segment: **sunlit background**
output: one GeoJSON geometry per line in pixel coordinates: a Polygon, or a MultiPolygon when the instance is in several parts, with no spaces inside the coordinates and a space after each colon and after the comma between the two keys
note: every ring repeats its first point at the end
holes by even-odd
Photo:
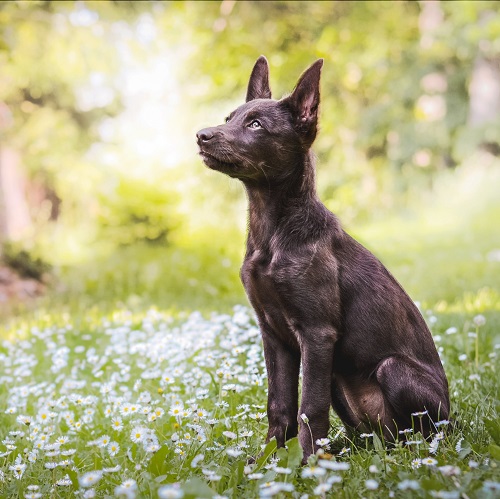
{"type": "Polygon", "coordinates": [[[0,285],[0,309],[3,316],[48,307],[159,307],[165,309],[220,310],[246,300],[238,278],[246,221],[246,200],[241,185],[205,168],[197,155],[195,131],[219,123],[243,100],[251,67],[261,53],[270,61],[272,90],[276,99],[291,91],[301,72],[318,57],[326,59],[322,79],[321,131],[314,147],[318,160],[318,193],[328,208],[338,214],[346,228],[380,256],[415,298],[446,309],[482,296],[489,308],[500,308],[498,296],[500,273],[500,2],[240,2],[228,0],[209,2],[4,2],[0,3],[0,285]]]}

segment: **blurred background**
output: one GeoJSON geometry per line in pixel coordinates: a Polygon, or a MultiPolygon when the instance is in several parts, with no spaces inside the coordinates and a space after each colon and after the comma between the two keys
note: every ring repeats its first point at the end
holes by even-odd
{"type": "Polygon", "coordinates": [[[346,229],[378,255],[415,298],[444,309],[465,304],[481,295],[487,308],[500,308],[500,1],[412,2],[244,2],[228,0],[207,2],[44,2],[1,2],[0,7],[0,313],[3,318],[27,311],[39,314],[48,307],[91,309],[156,307],[175,310],[223,310],[246,299],[237,274],[244,249],[246,210],[244,191],[238,183],[205,168],[198,156],[194,133],[202,127],[218,124],[244,99],[249,74],[258,55],[267,55],[274,98],[291,91],[301,72],[318,57],[326,59],[322,79],[321,131],[316,141],[318,192],[327,207],[339,215],[346,229]]]}

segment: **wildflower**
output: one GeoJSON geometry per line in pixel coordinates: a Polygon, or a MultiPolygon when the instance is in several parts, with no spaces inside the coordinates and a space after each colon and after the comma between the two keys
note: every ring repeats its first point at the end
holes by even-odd
{"type": "Polygon", "coordinates": [[[319,485],[315,487],[314,492],[315,495],[322,495],[329,491],[333,485],[327,482],[325,483],[319,484],[319,485]]]}
{"type": "Polygon", "coordinates": [[[414,430],[410,428],[406,428],[408,429],[400,430],[398,433],[402,435],[411,434],[413,431],[414,430]]]}
{"type": "Polygon", "coordinates": [[[474,324],[479,327],[484,325],[486,323],[486,319],[483,315],[479,314],[480,315],[476,315],[473,319],[474,324]]]}
{"type": "Polygon", "coordinates": [[[420,484],[415,480],[406,479],[398,483],[397,487],[401,490],[409,490],[407,489],[413,490],[417,490],[420,488],[420,484]]]}
{"type": "Polygon", "coordinates": [[[360,436],[362,438],[366,438],[373,437],[373,433],[361,433],[360,436]]]}
{"type": "Polygon", "coordinates": [[[318,462],[318,466],[319,466],[325,469],[333,471],[345,471],[349,469],[350,468],[350,464],[346,462],[339,462],[320,459],[318,462]]]}
{"type": "Polygon", "coordinates": [[[169,414],[176,417],[182,417],[183,409],[182,407],[175,406],[170,409],[169,414]]]}
{"type": "Polygon", "coordinates": [[[103,474],[101,470],[94,470],[96,471],[91,471],[86,473],[80,477],[79,478],[79,482],[80,486],[86,488],[91,487],[97,483],[102,477],[102,473],[103,474]]]}
{"type": "Polygon", "coordinates": [[[457,442],[455,446],[455,449],[457,453],[460,453],[462,449],[462,445],[461,444],[464,439],[462,438],[460,438],[457,442]]]}
{"type": "Polygon", "coordinates": [[[71,486],[72,484],[72,482],[68,475],[64,475],[66,476],[56,481],[56,485],[64,487],[67,486],[71,486]]]}
{"type": "Polygon", "coordinates": [[[156,442],[151,442],[145,446],[145,451],[149,453],[153,453],[157,452],[160,448],[160,445],[156,442]]]}
{"type": "Polygon", "coordinates": [[[264,475],[261,473],[252,473],[247,475],[248,479],[253,480],[257,480],[262,479],[264,475]]]}
{"type": "Polygon", "coordinates": [[[305,424],[308,424],[309,423],[309,419],[306,415],[305,413],[304,413],[300,415],[300,417],[305,424]]]}
{"type": "Polygon", "coordinates": [[[160,407],[158,407],[154,409],[154,414],[157,416],[155,417],[159,417],[163,416],[165,411],[160,407]]]}
{"type": "Polygon", "coordinates": [[[419,445],[423,443],[423,440],[407,440],[409,441],[405,441],[405,445],[419,445]]]}
{"type": "Polygon", "coordinates": [[[184,495],[184,493],[178,484],[171,485],[167,485],[163,486],[158,489],[158,495],[159,499],[181,499],[184,495]]]}
{"type": "Polygon", "coordinates": [[[428,411],[426,410],[422,411],[416,412],[411,413],[412,416],[417,417],[421,417],[428,414],[428,411]]]}
{"type": "Polygon", "coordinates": [[[378,467],[375,465],[370,465],[369,468],[369,472],[372,473],[378,473],[379,471],[378,467]]]}
{"type": "Polygon", "coordinates": [[[289,468],[287,468],[275,466],[274,465],[273,470],[278,474],[283,474],[287,475],[291,473],[293,471],[289,468]]]}
{"type": "Polygon", "coordinates": [[[500,482],[497,482],[489,480],[485,480],[485,481],[483,484],[483,489],[487,490],[496,491],[496,492],[500,491],[500,482]]]}
{"type": "Polygon", "coordinates": [[[138,426],[138,427],[133,428],[130,435],[131,440],[135,443],[141,442],[144,440],[147,430],[143,427],[138,426]]]}
{"type": "Polygon", "coordinates": [[[108,444],[107,448],[110,455],[111,456],[116,456],[120,449],[120,447],[118,443],[113,441],[108,444]]]}
{"type": "Polygon", "coordinates": [[[123,429],[123,425],[122,418],[118,417],[112,419],[112,428],[115,430],[120,431],[123,429]]]}
{"type": "Polygon", "coordinates": [[[104,435],[100,437],[97,442],[98,446],[102,448],[107,447],[110,442],[110,438],[108,435],[104,435]]]}
{"type": "Polygon", "coordinates": [[[317,439],[316,442],[317,445],[324,448],[329,448],[329,446],[330,442],[328,438],[323,438],[321,439],[317,439]]]}
{"type": "Polygon", "coordinates": [[[214,471],[206,469],[202,469],[203,474],[206,476],[208,480],[213,481],[220,481],[222,477],[222,476],[216,474],[214,471]]]}
{"type": "Polygon", "coordinates": [[[437,464],[437,460],[431,457],[429,457],[421,459],[421,463],[424,465],[429,466],[434,466],[437,464]]]}
{"type": "Polygon", "coordinates": [[[31,426],[30,425],[32,422],[32,418],[29,416],[20,415],[16,418],[17,422],[18,422],[27,426],[31,426]]]}
{"type": "Polygon", "coordinates": [[[224,430],[223,435],[230,439],[236,439],[237,437],[238,436],[234,433],[229,431],[225,431],[224,430]]]}
{"type": "Polygon", "coordinates": [[[377,489],[379,485],[377,481],[372,479],[369,479],[365,481],[365,485],[368,490],[375,490],[377,489]]]}
{"type": "Polygon", "coordinates": [[[459,491],[450,491],[441,490],[437,491],[430,491],[431,496],[440,499],[459,499],[461,495],[459,491]]]}
{"type": "Polygon", "coordinates": [[[312,467],[305,468],[302,472],[301,476],[303,477],[301,478],[310,478],[324,476],[326,473],[326,469],[322,467],[316,466],[310,466],[312,467]]]}
{"type": "Polygon", "coordinates": [[[281,482],[268,482],[260,486],[260,497],[271,497],[281,492],[293,492],[294,488],[293,484],[289,483],[281,482]]]}
{"type": "Polygon", "coordinates": [[[418,458],[416,458],[411,461],[411,467],[414,469],[420,468],[422,464],[422,460],[418,458]]]}
{"type": "Polygon", "coordinates": [[[441,466],[438,468],[441,473],[445,476],[455,476],[460,475],[461,471],[459,467],[451,465],[443,465],[445,466],[441,466]]]}
{"type": "Polygon", "coordinates": [[[196,468],[200,462],[204,459],[204,455],[202,454],[198,454],[192,459],[191,464],[191,468],[196,468]]]}
{"type": "Polygon", "coordinates": [[[235,448],[230,448],[226,449],[226,451],[227,454],[232,457],[238,457],[243,454],[243,451],[240,450],[235,448]]]}
{"type": "Polygon", "coordinates": [[[264,419],[267,415],[265,412],[259,412],[248,415],[250,418],[256,420],[256,421],[260,421],[264,419]]]}
{"type": "MultiPolygon", "coordinates": [[[[441,426],[445,426],[449,425],[450,421],[448,420],[442,420],[435,423],[434,424],[438,429],[441,426]]],[[[444,438],[444,435],[443,436],[444,438]]]]}
{"type": "Polygon", "coordinates": [[[117,472],[121,470],[121,466],[119,465],[117,465],[113,467],[107,467],[102,469],[103,473],[113,473],[117,472]]]}
{"type": "Polygon", "coordinates": [[[437,452],[440,440],[434,437],[430,444],[429,445],[429,453],[434,454],[437,452]]]}
{"type": "Polygon", "coordinates": [[[122,405],[120,409],[120,412],[122,416],[129,416],[131,413],[130,408],[130,404],[126,403],[122,405]]]}
{"type": "Polygon", "coordinates": [[[135,480],[131,479],[127,479],[120,485],[116,487],[114,492],[116,496],[125,496],[128,498],[135,498],[137,489],[137,484],[135,480]]]}
{"type": "Polygon", "coordinates": [[[14,465],[10,465],[9,468],[13,473],[15,478],[17,479],[21,479],[26,469],[27,465],[23,463],[22,464],[22,459],[20,455],[18,455],[15,461],[14,465]]]}

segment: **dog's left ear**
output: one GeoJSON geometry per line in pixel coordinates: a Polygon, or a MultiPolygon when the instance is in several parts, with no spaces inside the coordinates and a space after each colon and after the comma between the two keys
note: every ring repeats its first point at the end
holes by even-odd
{"type": "Polygon", "coordinates": [[[306,146],[309,147],[314,140],[317,132],[318,109],[320,101],[320,91],[319,87],[322,65],[323,67],[323,59],[319,59],[308,68],[301,76],[294,90],[290,96],[285,99],[285,101],[291,110],[295,120],[295,125],[296,129],[303,139],[306,146]]]}
{"type": "Polygon", "coordinates": [[[271,99],[271,92],[269,82],[269,66],[267,60],[264,56],[260,56],[255,64],[251,74],[248,86],[246,98],[246,102],[256,99],[271,99]]]}

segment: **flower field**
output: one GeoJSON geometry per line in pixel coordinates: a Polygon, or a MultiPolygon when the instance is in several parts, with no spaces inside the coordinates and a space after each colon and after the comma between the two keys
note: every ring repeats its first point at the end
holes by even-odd
{"type": "Polygon", "coordinates": [[[36,326],[7,330],[0,352],[1,407],[0,497],[131,497],[187,498],[224,497],[394,497],[491,498],[500,496],[499,470],[500,448],[500,424],[498,416],[498,358],[500,345],[493,343],[495,319],[473,314],[461,323],[452,323],[454,316],[425,311],[449,379],[454,421],[436,422],[436,433],[431,441],[423,441],[417,431],[419,414],[415,414],[415,429],[402,429],[399,443],[389,447],[375,434],[348,435],[332,413],[331,433],[320,454],[301,467],[301,450],[296,438],[289,441],[286,449],[275,450],[274,440],[266,445],[266,375],[260,336],[251,311],[240,305],[230,314],[172,316],[153,310],[137,315],[123,309],[104,318],[92,313],[78,317],[40,318],[36,326]],[[255,464],[248,464],[249,458],[257,456],[255,464]]]}

